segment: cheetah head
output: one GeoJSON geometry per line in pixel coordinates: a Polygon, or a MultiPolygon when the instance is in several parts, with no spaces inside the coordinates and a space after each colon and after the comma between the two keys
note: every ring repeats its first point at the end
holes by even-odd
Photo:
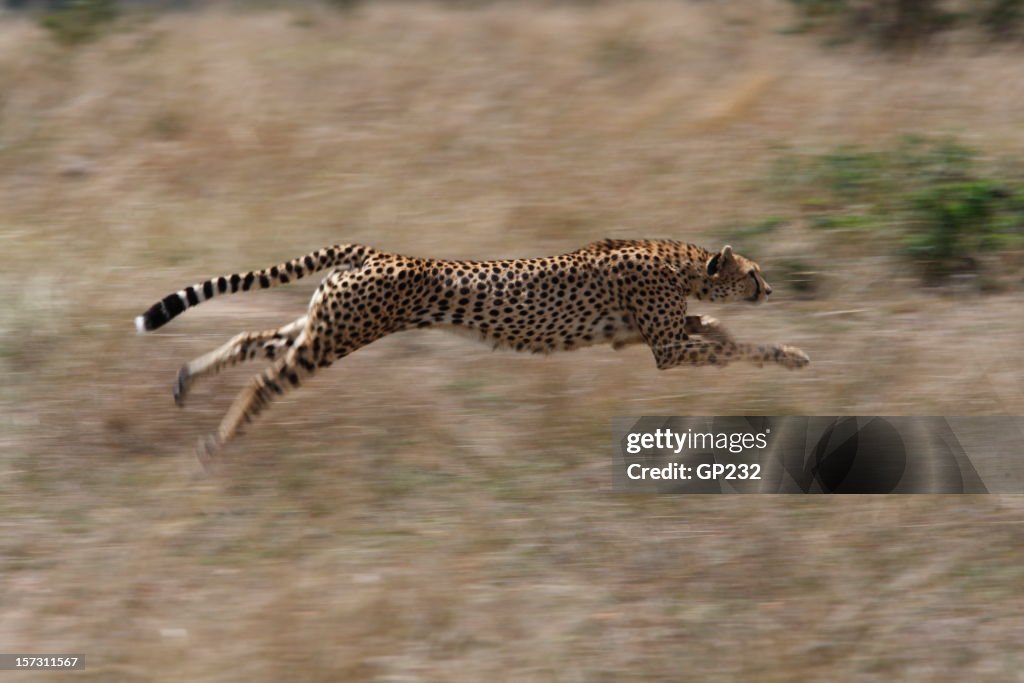
{"type": "Polygon", "coordinates": [[[706,262],[706,280],[710,291],[705,298],[714,301],[729,301],[744,300],[756,303],[763,303],[773,291],[762,275],[758,264],[734,252],[731,246],[725,245],[721,251],[712,255],[706,262]]]}

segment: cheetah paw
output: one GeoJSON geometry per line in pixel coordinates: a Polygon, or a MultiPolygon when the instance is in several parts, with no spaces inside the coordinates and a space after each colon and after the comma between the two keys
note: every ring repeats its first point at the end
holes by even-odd
{"type": "Polygon", "coordinates": [[[191,375],[187,366],[182,366],[178,373],[174,388],[174,399],[177,406],[184,407],[186,397],[190,388],[191,382],[191,375]]]}
{"type": "Polygon", "coordinates": [[[777,347],[775,354],[775,362],[789,369],[796,369],[804,367],[809,364],[810,360],[809,356],[799,348],[785,345],[777,347]]]}
{"type": "Polygon", "coordinates": [[[217,474],[219,459],[217,457],[221,449],[221,444],[215,435],[208,435],[199,439],[196,448],[196,455],[198,460],[204,471],[208,474],[217,474]]]}

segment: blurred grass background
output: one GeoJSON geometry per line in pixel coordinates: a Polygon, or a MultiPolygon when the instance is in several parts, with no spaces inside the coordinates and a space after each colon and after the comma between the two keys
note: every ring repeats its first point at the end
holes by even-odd
{"type": "Polygon", "coordinates": [[[1024,501],[1017,497],[797,498],[612,496],[609,423],[614,415],[757,414],[1020,414],[1024,411],[1021,247],[1024,53],[1012,33],[953,21],[905,44],[856,39],[858,24],[781,0],[711,2],[642,1],[619,3],[195,3],[168,12],[130,6],[108,16],[12,11],[0,15],[0,359],[0,644],[4,651],[78,651],[90,662],[76,679],[102,681],[234,681],[1020,680],[1024,635],[1024,501]],[[407,254],[456,258],[530,257],[570,250],[602,237],[668,237],[718,247],[727,242],[760,262],[777,293],[766,307],[704,307],[743,340],[794,343],[814,359],[803,373],[740,366],[657,372],[647,350],[597,348],[545,358],[502,353],[439,332],[398,334],[362,350],[278,404],[231,449],[223,478],[200,478],[191,452],[197,436],[211,430],[257,365],[244,366],[197,388],[186,411],[174,408],[170,389],[177,367],[242,330],[275,327],[302,314],[313,283],[213,301],[150,337],[135,337],[131,319],[162,295],[209,276],[260,267],[336,242],[360,242],[407,254]]]}

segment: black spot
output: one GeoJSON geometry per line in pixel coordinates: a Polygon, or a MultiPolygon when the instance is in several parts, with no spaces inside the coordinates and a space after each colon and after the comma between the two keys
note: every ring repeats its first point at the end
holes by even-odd
{"type": "Polygon", "coordinates": [[[212,281],[209,280],[203,283],[203,289],[204,297],[208,299],[214,295],[214,289],[212,281]]]}
{"type": "Polygon", "coordinates": [[[198,304],[199,300],[197,295],[193,287],[188,286],[185,291],[188,302],[190,306],[194,306],[198,304]]]}
{"type": "Polygon", "coordinates": [[[228,283],[226,278],[222,276],[218,278],[217,283],[218,290],[221,294],[227,291],[228,283]]]}

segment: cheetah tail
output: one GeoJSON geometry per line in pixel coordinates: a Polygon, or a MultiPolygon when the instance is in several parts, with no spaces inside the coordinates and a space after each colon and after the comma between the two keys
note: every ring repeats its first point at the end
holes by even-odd
{"type": "Polygon", "coordinates": [[[367,247],[356,245],[336,245],[323,248],[306,255],[266,269],[217,277],[170,294],[154,304],[143,314],[135,318],[136,331],[140,334],[159,328],[188,309],[219,294],[247,291],[255,286],[262,289],[284,284],[322,270],[337,266],[349,269],[360,267],[372,250],[367,247]]]}

